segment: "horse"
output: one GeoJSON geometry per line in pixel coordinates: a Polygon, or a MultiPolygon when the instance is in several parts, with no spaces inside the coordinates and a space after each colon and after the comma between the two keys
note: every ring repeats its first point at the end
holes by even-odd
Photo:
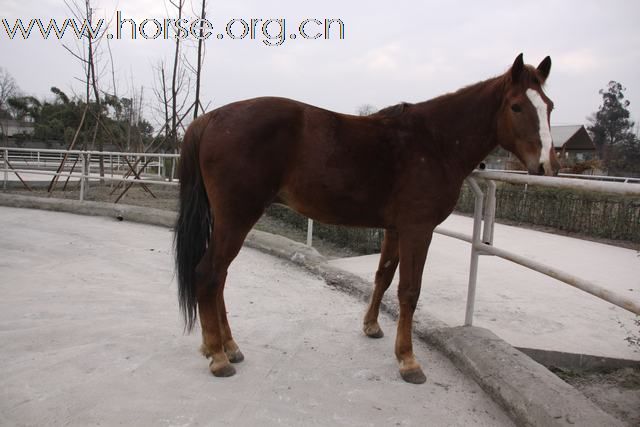
{"type": "Polygon", "coordinates": [[[184,134],[179,165],[179,213],[175,229],[175,250],[179,306],[184,318],[186,331],[192,330],[199,316],[202,332],[201,353],[210,360],[209,369],[218,378],[236,374],[234,365],[245,358],[232,335],[227,316],[224,293],[228,267],[239,252],[249,231],[271,203],[283,204],[305,216],[327,224],[381,228],[385,230],[372,296],[364,317],[363,330],[368,337],[377,338],[384,336],[377,319],[381,301],[399,265],[400,278],[398,288],[399,311],[395,349],[401,378],[409,383],[425,383],[426,377],[412,350],[412,321],[420,293],[423,270],[434,228],[452,213],[465,178],[498,145],[514,154],[532,174],[556,175],[560,166],[553,150],[549,124],[553,103],[542,90],[552,65],[548,56],[536,67],[525,64],[520,53],[506,73],[418,104],[404,103],[365,117],[342,114],[285,98],[263,97],[235,102],[201,115],[191,123],[184,134]]]}

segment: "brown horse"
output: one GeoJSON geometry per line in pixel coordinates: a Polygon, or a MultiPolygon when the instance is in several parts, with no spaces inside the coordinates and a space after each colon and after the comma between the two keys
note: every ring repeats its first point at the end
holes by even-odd
{"type": "Polygon", "coordinates": [[[550,72],[551,60],[547,56],[537,68],[524,64],[520,54],[505,74],[422,103],[395,106],[365,117],[341,114],[287,99],[267,97],[232,103],[199,117],[187,128],[181,153],[180,173],[180,208],[175,237],[180,306],[185,318],[187,330],[191,330],[199,313],[203,336],[202,353],[211,360],[210,369],[215,376],[229,376],[235,373],[234,363],[245,359],[231,335],[223,294],[228,267],[238,253],[247,234],[269,205],[275,203],[284,204],[306,216],[325,223],[386,229],[372,298],[364,320],[364,334],[376,338],[383,335],[377,320],[382,296],[389,286],[399,263],[400,277],[398,293],[400,311],[395,346],[401,376],[406,382],[423,383],[426,378],[412,351],[412,320],[420,292],[423,269],[433,231],[454,209],[463,181],[484,158],[498,145],[514,153],[533,174],[553,174],[559,169],[548,128],[552,103],[541,89],[550,72]]]}

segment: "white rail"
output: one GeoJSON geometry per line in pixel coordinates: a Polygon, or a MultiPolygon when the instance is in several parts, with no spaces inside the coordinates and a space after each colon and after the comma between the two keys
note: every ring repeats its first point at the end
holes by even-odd
{"type": "MultiPolygon", "coordinates": [[[[468,280],[468,292],[464,325],[473,325],[476,288],[480,256],[485,255],[496,256],[549,276],[629,311],[640,316],[640,306],[637,302],[609,290],[588,280],[563,271],[557,268],[534,261],[512,252],[492,246],[495,221],[496,191],[496,182],[501,182],[602,193],[634,197],[640,197],[640,185],[634,184],[640,180],[614,177],[618,182],[586,180],[569,177],[549,177],[526,175],[516,173],[492,171],[474,171],[467,180],[475,198],[472,236],[442,227],[435,228],[436,233],[461,240],[471,244],[470,269],[468,280]],[[486,181],[487,185],[487,198],[485,206],[485,195],[478,184],[478,180],[486,181]]],[[[307,244],[311,245],[310,233],[308,230],[307,244]]],[[[313,223],[310,219],[308,228],[312,229],[313,223]]]]}
{"type": "MultiPolygon", "coordinates": [[[[1,147],[0,152],[2,156],[2,171],[4,175],[3,187],[6,191],[8,184],[8,178],[10,173],[20,177],[20,174],[32,174],[69,179],[73,178],[80,181],[79,200],[84,200],[89,181],[94,180],[117,182],[127,182],[135,184],[174,186],[178,185],[177,181],[173,180],[173,174],[179,154],[155,153],[137,153],[83,150],[38,149],[1,147]],[[135,161],[126,163],[130,159],[141,159],[146,168],[153,167],[157,168],[157,177],[162,178],[163,159],[171,159],[171,180],[152,179],[152,175],[145,174],[145,179],[137,179],[133,173],[130,178],[114,176],[113,166],[116,165],[116,174],[122,175],[123,171],[130,171],[129,163],[135,165],[135,161]],[[92,166],[100,157],[108,159],[106,163],[110,168],[110,176],[102,176],[91,172],[92,166]],[[53,165],[59,166],[65,157],[71,170],[62,170],[58,172],[41,168],[53,165]],[[10,163],[16,161],[28,167],[15,167],[10,163]],[[33,160],[35,154],[36,167],[31,167],[28,161],[33,160]],[[79,163],[80,172],[74,172],[74,163],[79,163]],[[20,156],[15,153],[31,154],[31,156],[20,156]],[[148,162],[149,159],[157,159],[157,162],[148,162]]],[[[138,165],[134,171],[142,176],[138,165]]]]}
{"type": "MultiPolygon", "coordinates": [[[[626,177],[617,176],[599,175],[587,175],[583,174],[563,173],[559,173],[558,176],[561,177],[577,178],[581,179],[592,180],[608,181],[630,183],[640,183],[640,178],[626,177]]],[[[508,170],[488,169],[484,169],[484,171],[489,172],[505,173],[526,175],[528,173],[526,171],[518,170],[508,170]]]]}
{"type": "MultiPolygon", "coordinates": [[[[493,234],[495,221],[496,191],[496,181],[517,184],[595,192],[599,193],[640,197],[640,185],[633,184],[640,181],[632,178],[612,177],[620,182],[613,182],[586,180],[567,177],[553,177],[526,175],[518,173],[476,170],[466,179],[475,197],[473,229],[471,236],[441,227],[435,229],[436,233],[464,241],[472,245],[471,253],[465,325],[472,325],[479,263],[479,257],[483,255],[494,255],[534,270],[572,286],[634,313],[640,316],[640,305],[630,299],[608,290],[594,283],[551,266],[530,260],[520,255],[493,246],[493,234]],[[484,194],[476,180],[487,181],[487,199],[485,211],[484,194]]],[[[307,244],[311,246],[311,237],[313,221],[308,220],[307,244]]]]}
{"type": "Polygon", "coordinates": [[[474,171],[471,176],[477,178],[485,180],[492,180],[517,184],[523,184],[582,191],[589,191],[627,196],[635,196],[640,195],[640,185],[635,185],[631,182],[627,183],[596,181],[571,178],[557,177],[546,177],[491,171],[474,171]]]}
{"type": "Polygon", "coordinates": [[[467,180],[474,194],[475,200],[473,231],[471,237],[437,227],[436,232],[466,241],[472,244],[465,325],[472,325],[473,319],[478,268],[478,258],[482,255],[490,255],[497,256],[549,276],[629,311],[640,316],[640,304],[624,296],[620,295],[590,281],[576,276],[551,266],[531,260],[515,253],[502,249],[493,246],[493,229],[495,221],[495,201],[496,181],[518,184],[534,185],[544,187],[569,189],[619,195],[640,197],[640,185],[625,183],[594,181],[588,181],[572,178],[545,177],[489,171],[475,171],[467,180]],[[488,183],[487,200],[487,209],[483,213],[484,203],[484,194],[476,180],[483,180],[488,183]]]}

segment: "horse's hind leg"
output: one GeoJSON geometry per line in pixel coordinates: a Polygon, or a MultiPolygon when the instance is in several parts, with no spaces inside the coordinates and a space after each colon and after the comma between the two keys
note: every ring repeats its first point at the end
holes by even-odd
{"type": "MultiPolygon", "coordinates": [[[[234,341],[228,321],[227,317],[225,301],[224,300],[224,290],[216,293],[216,300],[220,331],[220,339],[222,343],[223,350],[227,357],[229,362],[234,363],[238,363],[244,361],[244,356],[236,342],[234,341]]],[[[201,351],[204,356],[208,358],[213,357],[215,345],[211,344],[211,340],[203,333],[203,342],[201,347],[201,351]]]]}
{"type": "Polygon", "coordinates": [[[384,294],[390,285],[392,281],[398,265],[399,260],[398,243],[398,235],[396,231],[389,230],[385,230],[384,239],[382,244],[381,253],[378,269],[375,278],[375,286],[368,309],[365,315],[364,320],[363,330],[366,335],[373,338],[382,338],[384,334],[378,323],[379,308],[384,294]]]}
{"type": "Polygon", "coordinates": [[[211,243],[205,255],[199,264],[197,270],[201,279],[198,291],[198,307],[202,330],[203,342],[201,350],[206,357],[211,358],[210,369],[215,376],[223,377],[235,374],[235,369],[229,362],[239,362],[244,358],[232,337],[225,312],[224,293],[228,267],[240,250],[244,240],[253,223],[246,223],[241,226],[237,222],[231,223],[223,221],[218,215],[215,220],[212,235],[211,243]]]}
{"type": "Polygon", "coordinates": [[[231,330],[228,322],[226,308],[223,294],[222,293],[218,301],[219,307],[218,309],[220,314],[223,349],[228,358],[231,363],[238,363],[244,361],[244,356],[232,336],[231,330]]]}

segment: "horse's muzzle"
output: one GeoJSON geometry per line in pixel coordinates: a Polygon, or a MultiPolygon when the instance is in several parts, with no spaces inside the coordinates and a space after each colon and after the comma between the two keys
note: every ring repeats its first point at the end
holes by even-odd
{"type": "Polygon", "coordinates": [[[558,174],[559,168],[553,167],[552,163],[540,163],[537,168],[528,168],[528,173],[531,175],[536,175],[540,176],[544,175],[549,176],[557,176],[558,174]]]}

